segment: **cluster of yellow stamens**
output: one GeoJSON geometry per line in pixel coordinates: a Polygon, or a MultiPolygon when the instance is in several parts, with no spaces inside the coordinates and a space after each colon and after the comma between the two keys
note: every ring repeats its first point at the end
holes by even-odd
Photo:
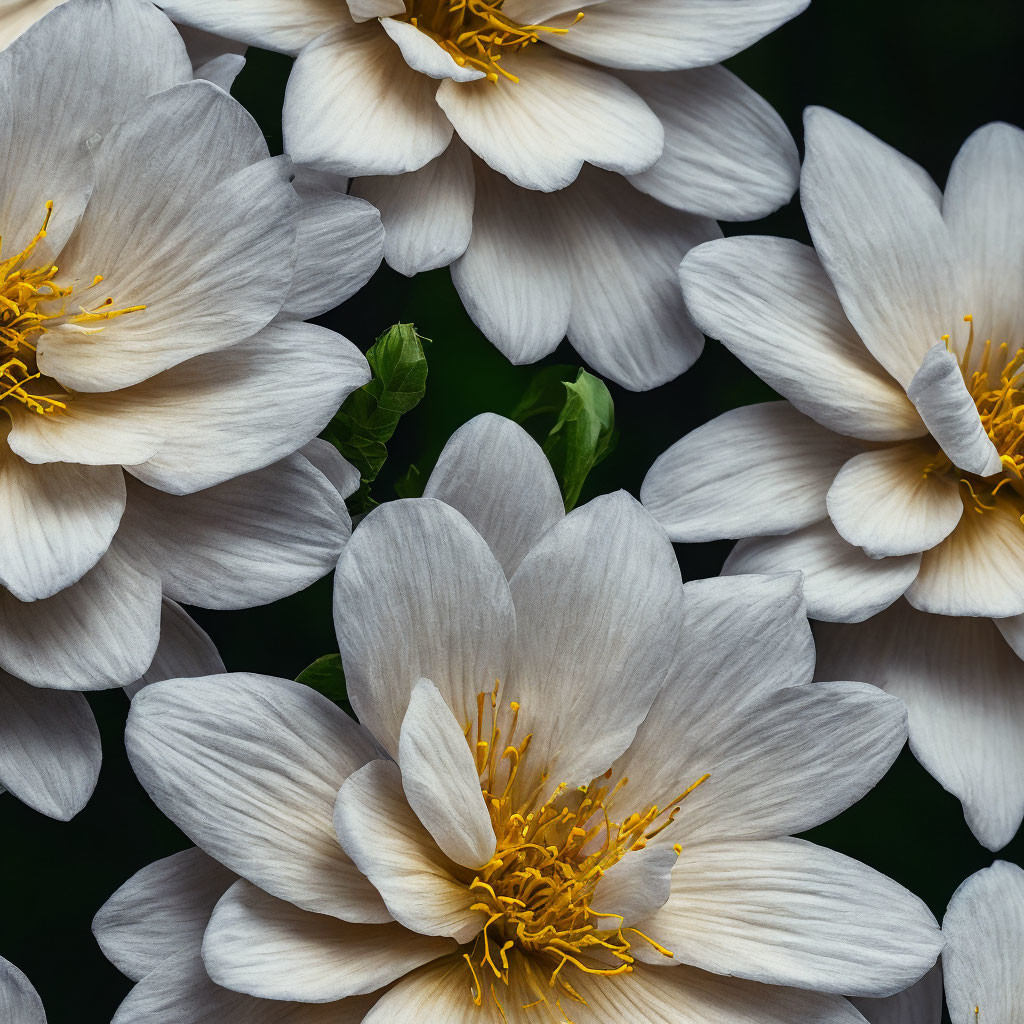
{"type": "Polygon", "coordinates": [[[520,706],[512,702],[505,717],[498,711],[498,687],[492,693],[479,695],[477,721],[466,726],[467,739],[475,753],[483,793],[497,840],[495,856],[474,875],[469,887],[481,897],[475,906],[487,919],[471,950],[462,954],[470,972],[472,1000],[480,1007],[489,998],[504,1016],[507,999],[527,997],[520,1007],[558,1021],[572,1021],[562,1002],[587,1002],[571,981],[572,971],[599,978],[632,972],[631,946],[640,940],[670,959],[672,953],[613,913],[596,911],[594,904],[602,876],[629,854],[642,849],[673,822],[682,800],[709,776],[703,776],[663,809],[653,805],[617,819],[613,805],[620,800],[628,779],[611,784],[611,773],[571,792],[564,784],[552,788],[544,774],[526,792],[522,767],[528,757],[532,735],[516,740],[520,706]]]}
{"type": "MultiPolygon", "coordinates": [[[[60,269],[50,261],[33,264],[32,257],[46,238],[53,207],[52,201],[45,204],[46,211],[42,226],[26,247],[14,256],[3,260],[0,237],[0,407],[9,399],[41,415],[52,415],[66,410],[68,394],[63,388],[58,396],[40,392],[40,384],[50,383],[37,368],[35,356],[37,339],[57,322],[80,325],[98,324],[123,315],[146,309],[143,305],[114,309],[111,297],[90,310],[83,307],[68,315],[67,300],[73,293],[73,286],[63,287],[55,282],[60,269]]],[[[104,278],[98,274],[89,287],[98,286],[104,278]]]]}
{"type": "MultiPolygon", "coordinates": [[[[565,35],[569,28],[538,25],[522,25],[502,14],[503,0],[406,0],[406,20],[432,37],[460,66],[473,68],[483,72],[490,81],[497,82],[500,77],[516,83],[520,80],[501,66],[502,56],[519,51],[540,40],[540,33],[565,35]]],[[[583,12],[577,12],[575,22],[583,18],[583,12]]]]}
{"type": "MultiPolygon", "coordinates": [[[[979,514],[994,510],[996,497],[1007,488],[1017,496],[1024,478],[1024,356],[1024,347],[1012,352],[1006,342],[995,344],[987,339],[980,350],[976,352],[973,316],[967,315],[964,319],[969,325],[969,339],[959,363],[965,383],[977,409],[981,423],[1000,456],[1003,473],[984,478],[971,474],[960,474],[960,482],[969,497],[971,507],[979,514]]],[[[958,471],[944,454],[940,453],[925,469],[925,475],[958,471]]],[[[949,334],[941,338],[949,346],[949,334]]]]}

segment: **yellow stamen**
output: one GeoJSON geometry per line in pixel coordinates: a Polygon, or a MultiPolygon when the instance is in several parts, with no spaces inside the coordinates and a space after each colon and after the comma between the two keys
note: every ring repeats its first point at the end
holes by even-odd
{"type": "MultiPolygon", "coordinates": [[[[500,62],[505,55],[518,52],[539,41],[541,33],[564,36],[572,26],[522,25],[502,13],[504,0],[406,0],[406,21],[429,35],[461,66],[479,70],[494,84],[502,78],[514,83],[520,80],[502,67],[500,62]]],[[[575,14],[574,24],[584,17],[583,11],[575,14]]]]}

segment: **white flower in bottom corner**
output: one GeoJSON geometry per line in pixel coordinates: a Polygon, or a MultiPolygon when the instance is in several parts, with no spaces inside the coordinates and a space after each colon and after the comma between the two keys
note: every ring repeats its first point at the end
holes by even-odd
{"type": "Polygon", "coordinates": [[[6,1024],[46,1024],[46,1015],[40,997],[26,976],[16,967],[4,958],[0,956],[0,1020],[6,1024]]]}
{"type": "Polygon", "coordinates": [[[830,818],[869,791],[905,742],[905,710],[898,700],[862,683],[810,683],[814,654],[797,575],[682,582],[670,543],[649,514],[624,492],[599,498],[565,516],[554,477],[538,445],[507,419],[482,415],[453,435],[428,483],[427,497],[382,505],[360,523],[338,564],[334,613],[349,695],[360,725],[312,689],[284,680],[240,673],[154,683],[135,696],[125,738],[134,769],[155,802],[198,846],[139,871],[99,912],[93,930],[108,957],[138,983],[115,1017],[116,1024],[200,1024],[450,1021],[530,1022],[851,1022],[861,1019],[839,993],[884,996],[908,987],[933,965],[941,945],[937,924],[922,903],[899,885],[848,857],[788,836],[830,818]]]}
{"type": "Polygon", "coordinates": [[[165,14],[143,0],[67,0],[0,51],[4,138],[0,163],[0,491],[6,522],[0,537],[0,785],[45,814],[65,819],[82,809],[99,768],[98,733],[81,691],[124,686],[146,673],[158,644],[162,597],[208,608],[247,608],[295,593],[331,570],[351,528],[339,486],[350,487],[349,468],[326,444],[312,441],[351,391],[369,379],[366,359],[347,339],[304,320],[335,306],[372,275],[382,256],[380,217],[366,202],[293,178],[289,162],[271,158],[257,124],[224,90],[195,79],[185,46],[165,14]]]}
{"type": "Polygon", "coordinates": [[[677,377],[698,358],[704,339],[689,319],[675,283],[677,263],[693,245],[722,235],[714,220],[756,220],[788,201],[796,186],[798,156],[790,132],[770,105],[720,64],[804,10],[806,0],[407,0],[165,0],[163,6],[177,21],[298,57],[289,79],[283,116],[285,149],[297,163],[355,180],[352,191],[379,206],[386,229],[385,254],[390,266],[407,275],[449,265],[466,310],[489,339],[514,363],[534,363],[567,337],[594,370],[635,391],[650,388],[677,377]]]}
{"type": "Polygon", "coordinates": [[[856,999],[852,1001],[871,1024],[940,1024],[942,1017],[943,983],[950,1024],[1018,1024],[1024,1017],[1024,869],[1005,861],[996,861],[992,866],[975,873],[961,884],[949,902],[941,927],[945,944],[940,963],[918,983],[901,993],[882,999],[856,999]]]}

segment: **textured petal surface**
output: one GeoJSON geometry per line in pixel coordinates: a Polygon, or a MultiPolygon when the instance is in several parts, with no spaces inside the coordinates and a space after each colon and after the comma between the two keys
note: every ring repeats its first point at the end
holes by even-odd
{"type": "Polygon", "coordinates": [[[827,503],[830,519],[842,537],[851,544],[861,547],[873,558],[904,555],[927,550],[945,539],[955,528],[963,513],[959,482],[953,476],[927,471],[937,460],[935,448],[919,441],[863,453],[853,458],[843,466],[828,492],[827,503]]]}
{"type": "Polygon", "coordinates": [[[100,735],[90,707],[81,694],[39,689],[0,671],[0,707],[4,708],[0,721],[0,785],[26,804],[49,817],[64,821],[69,820],[85,806],[95,788],[101,763],[100,735]]]}
{"type": "Polygon", "coordinates": [[[304,685],[247,673],[158,683],[145,688],[133,699],[126,732],[126,743],[133,768],[154,801],[205,852],[266,891],[306,909],[358,922],[381,922],[390,919],[376,893],[339,848],[332,824],[337,789],[351,773],[376,755],[371,738],[334,704],[304,685]]]}
{"type": "Polygon", "coordinates": [[[197,848],[190,848],[157,861],[141,869],[119,888],[104,904],[93,919],[92,931],[104,954],[121,972],[134,981],[139,981],[169,957],[181,951],[198,949],[215,905],[237,878],[234,873],[197,848]]]}
{"type": "Polygon", "coordinates": [[[28,979],[21,971],[7,960],[0,957],[0,1018],[13,1024],[46,1024],[46,1016],[41,1000],[28,979]]]}
{"type": "Polygon", "coordinates": [[[1024,665],[1001,638],[991,620],[924,615],[901,601],[879,615],[858,626],[818,626],[819,677],[852,676],[884,687],[908,705],[911,749],[920,762],[948,790],[962,801],[968,825],[982,844],[994,851],[1012,840],[1024,816],[1024,665]]]}
{"type": "Polygon", "coordinates": [[[785,536],[757,538],[740,541],[726,560],[722,570],[724,574],[803,572],[808,613],[812,618],[843,622],[861,622],[892,604],[914,582],[921,564],[921,555],[909,555],[897,558],[873,559],[841,538],[829,520],[785,536]]]}
{"type": "Polygon", "coordinates": [[[881,998],[860,997],[850,1000],[870,1024],[940,1024],[943,1005],[943,982],[941,960],[924,977],[909,988],[893,996],[881,998]]]}
{"type": "Polygon", "coordinates": [[[442,452],[425,487],[424,496],[438,498],[460,511],[488,543],[507,576],[511,576],[526,554],[549,528],[564,518],[564,504],[551,464],[541,448],[523,428],[505,417],[485,413],[473,418],[453,433],[442,452]]]}
{"type": "Polygon", "coordinates": [[[677,543],[791,532],[826,518],[825,495],[844,462],[863,448],[856,441],[828,431],[783,402],[770,402],[730,410],[691,432],[662,454],[651,467],[641,489],[642,501],[677,543]]]}
{"type": "Polygon", "coordinates": [[[665,127],[665,150],[660,158],[650,169],[629,179],[637,188],[665,204],[716,219],[743,221],[760,218],[790,201],[799,181],[799,158],[796,145],[783,120],[766,101],[725,68],[714,66],[670,73],[635,73],[623,75],[624,80],[647,102],[665,127]]]}
{"type": "Polygon", "coordinates": [[[492,689],[495,679],[507,679],[516,620],[504,573],[483,539],[456,510],[434,498],[386,502],[363,520],[339,561],[335,579],[334,617],[352,706],[363,723],[391,755],[397,754],[399,734],[412,688],[419,678],[429,678],[440,690],[461,725],[475,719],[477,694],[492,689]]]}
{"type": "Polygon", "coordinates": [[[849,320],[875,358],[904,386],[910,383],[927,351],[945,334],[952,334],[964,311],[957,309],[951,241],[931,189],[922,180],[923,172],[895,150],[846,119],[821,108],[810,108],[805,115],[806,154],[801,181],[802,206],[820,259],[833,282],[849,320]]]}
{"type": "Polygon", "coordinates": [[[212,979],[223,987],[266,999],[322,1003],[374,992],[414,969],[455,949],[451,941],[417,935],[396,924],[353,924],[299,909],[262,891],[245,880],[239,880],[223,895],[213,912],[202,943],[204,963],[212,979]]]}
{"type": "Polygon", "coordinates": [[[679,271],[689,311],[703,331],[718,340],[803,413],[836,432],[873,440],[890,440],[921,436],[926,429],[904,392],[869,353],[844,314],[838,298],[813,249],[792,240],[773,237],[745,236],[710,242],[688,253],[679,271]]]}
{"type": "Polygon", "coordinates": [[[960,886],[950,901],[943,922],[943,934],[947,943],[943,958],[946,998],[952,1024],[975,1024],[980,1017],[975,1008],[994,1021],[1018,1020],[1024,1011],[1024,993],[1020,985],[1020,967],[1024,951],[1024,872],[1019,866],[998,860],[992,867],[975,873],[960,886]]]}

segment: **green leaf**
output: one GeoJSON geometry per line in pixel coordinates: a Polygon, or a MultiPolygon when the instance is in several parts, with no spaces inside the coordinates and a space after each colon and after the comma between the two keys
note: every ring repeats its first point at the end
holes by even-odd
{"type": "Polygon", "coordinates": [[[295,681],[309,686],[348,710],[347,689],[340,654],[328,654],[319,658],[301,672],[295,681]]]}
{"type": "Polygon", "coordinates": [[[562,409],[566,399],[565,384],[578,372],[575,367],[568,365],[554,365],[542,369],[535,374],[519,402],[509,417],[521,425],[536,416],[547,414],[556,418],[562,409]]]}
{"type": "Polygon", "coordinates": [[[410,465],[406,472],[395,482],[394,489],[399,498],[421,498],[427,481],[416,465],[410,465]]]}
{"type": "Polygon", "coordinates": [[[577,503],[588,474],[614,449],[617,439],[614,424],[614,403],[607,386],[598,378],[581,369],[573,382],[563,381],[564,399],[558,419],[544,442],[543,447],[559,481],[567,512],[577,503]]]}
{"type": "Polygon", "coordinates": [[[351,394],[322,434],[360,471],[362,483],[359,490],[348,501],[353,514],[366,512],[376,504],[370,495],[370,489],[388,456],[387,443],[393,435],[401,416],[413,409],[425,395],[428,368],[422,340],[411,324],[397,324],[381,335],[366,353],[373,377],[366,385],[351,394]]]}

